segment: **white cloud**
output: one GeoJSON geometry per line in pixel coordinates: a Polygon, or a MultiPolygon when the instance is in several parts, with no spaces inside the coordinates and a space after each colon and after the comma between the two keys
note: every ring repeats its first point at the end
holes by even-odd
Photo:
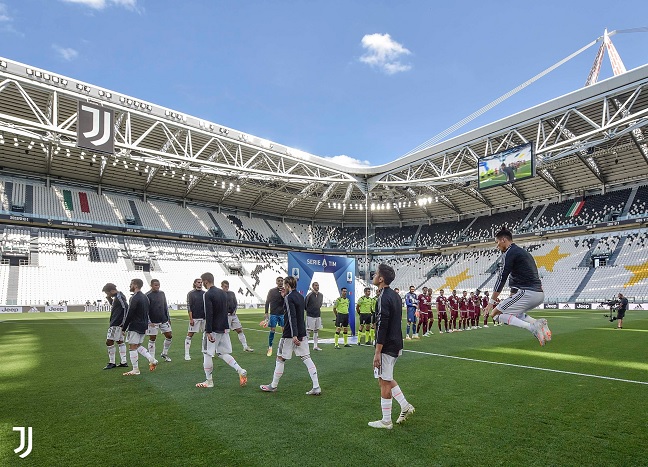
{"type": "Polygon", "coordinates": [[[58,54],[58,55],[66,61],[71,61],[77,58],[78,56],[78,51],[72,48],[65,48],[55,44],[53,44],[52,47],[58,54]]]}
{"type": "Polygon", "coordinates": [[[60,0],[64,2],[79,4],[98,10],[102,10],[103,9],[110,4],[124,7],[131,10],[136,10],[137,4],[137,0],[60,0]]]}
{"type": "Polygon", "coordinates": [[[9,15],[9,13],[7,7],[4,3],[0,3],[0,23],[13,21],[12,20],[12,19],[9,15]]]}
{"type": "Polygon", "coordinates": [[[323,157],[323,159],[330,161],[339,165],[350,167],[367,167],[371,165],[369,161],[356,159],[346,155],[339,155],[337,156],[323,157]]]}
{"type": "Polygon", "coordinates": [[[367,51],[360,57],[360,61],[373,67],[377,67],[385,73],[389,75],[410,70],[411,65],[401,63],[400,60],[403,56],[411,55],[411,51],[406,48],[401,44],[392,39],[389,34],[384,34],[377,33],[366,35],[362,38],[361,45],[367,51]]]}

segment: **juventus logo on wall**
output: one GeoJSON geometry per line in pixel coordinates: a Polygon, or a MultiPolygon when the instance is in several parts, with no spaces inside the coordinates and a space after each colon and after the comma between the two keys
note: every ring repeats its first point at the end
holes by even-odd
{"type": "Polygon", "coordinates": [[[97,105],[79,101],[78,105],[77,134],[77,146],[97,152],[114,153],[114,111],[97,105]]]}

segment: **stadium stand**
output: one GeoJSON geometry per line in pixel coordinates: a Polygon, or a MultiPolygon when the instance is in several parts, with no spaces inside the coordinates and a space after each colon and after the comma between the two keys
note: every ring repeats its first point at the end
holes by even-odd
{"type": "Polygon", "coordinates": [[[633,217],[641,216],[646,214],[647,210],[648,200],[648,185],[644,185],[639,187],[636,194],[632,204],[628,212],[628,216],[633,217]]]}
{"type": "Polygon", "coordinates": [[[458,222],[446,223],[440,223],[427,225],[423,225],[417,239],[417,246],[426,246],[450,244],[458,240],[461,234],[474,219],[466,219],[458,222]]]}
{"type": "Polygon", "coordinates": [[[375,241],[374,246],[380,248],[393,248],[405,246],[410,246],[418,229],[418,226],[410,225],[412,226],[403,226],[402,228],[396,227],[377,227],[375,230],[375,241]]]}
{"type": "Polygon", "coordinates": [[[505,226],[514,233],[518,232],[523,222],[530,212],[532,208],[528,208],[523,210],[502,212],[487,216],[480,216],[462,233],[463,237],[470,240],[489,239],[493,239],[496,231],[505,226]]]}

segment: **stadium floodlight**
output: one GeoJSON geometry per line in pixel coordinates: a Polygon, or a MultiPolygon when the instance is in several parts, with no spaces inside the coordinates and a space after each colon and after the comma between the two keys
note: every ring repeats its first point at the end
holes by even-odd
{"type": "Polygon", "coordinates": [[[79,157],[80,157],[81,160],[84,160],[85,159],[84,154],[86,154],[82,152],[79,157]]]}
{"type": "Polygon", "coordinates": [[[14,138],[14,146],[17,147],[19,145],[18,140],[15,136],[14,138]]]}
{"type": "Polygon", "coordinates": [[[68,82],[69,81],[65,79],[61,79],[61,81],[60,81],[62,85],[67,86],[68,82]]]}
{"type": "Polygon", "coordinates": [[[3,60],[0,60],[0,67],[5,68],[7,68],[7,62],[3,60]]]}
{"type": "Polygon", "coordinates": [[[54,83],[59,83],[60,80],[58,76],[52,76],[52,78],[51,78],[54,83]]]}
{"type": "Polygon", "coordinates": [[[0,144],[4,145],[4,137],[2,133],[0,133],[0,144]]]}
{"type": "Polygon", "coordinates": [[[236,187],[236,192],[240,192],[240,185],[237,184],[236,187]]]}
{"type": "Polygon", "coordinates": [[[68,157],[70,157],[70,152],[69,148],[66,148],[66,157],[70,158],[68,157]]]}
{"type": "Polygon", "coordinates": [[[49,73],[43,73],[43,78],[47,80],[49,80],[51,76],[50,75],[49,73]]]}
{"type": "Polygon", "coordinates": [[[27,75],[31,75],[29,76],[33,75],[34,71],[30,68],[27,68],[26,71],[27,75]]]}
{"type": "Polygon", "coordinates": [[[36,77],[41,78],[42,76],[42,72],[38,70],[36,70],[34,74],[36,77]]]}

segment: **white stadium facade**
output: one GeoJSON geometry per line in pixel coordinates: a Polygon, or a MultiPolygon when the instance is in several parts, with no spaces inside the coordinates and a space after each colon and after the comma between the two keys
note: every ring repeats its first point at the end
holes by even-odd
{"type": "MultiPolygon", "coordinates": [[[[71,309],[102,298],[102,284],[113,281],[124,291],[132,277],[158,278],[171,302],[183,304],[194,277],[207,270],[229,280],[241,303],[253,306],[262,303],[276,276],[286,274],[286,251],[307,251],[358,257],[358,289],[380,261],[390,262],[397,270],[397,286],[470,289],[492,289],[498,257],[492,243],[493,232],[507,224],[517,239],[535,255],[546,289],[547,304],[568,303],[587,307],[622,290],[635,303],[648,302],[648,99],[648,65],[636,68],[377,167],[347,167],[241,131],[31,66],[0,58],[0,306],[20,310],[65,302],[71,309]],[[478,159],[527,143],[534,144],[536,176],[516,183],[478,190],[478,159]],[[79,110],[94,118],[90,131],[79,131],[79,110]],[[78,136],[104,146],[93,149],[78,136]]],[[[329,289],[324,293],[330,301],[337,291],[329,289]]]]}

